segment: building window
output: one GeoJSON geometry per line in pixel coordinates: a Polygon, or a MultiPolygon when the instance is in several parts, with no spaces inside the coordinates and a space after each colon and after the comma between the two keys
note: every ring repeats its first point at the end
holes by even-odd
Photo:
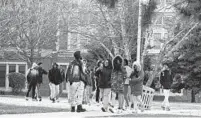
{"type": "Polygon", "coordinates": [[[173,20],[171,16],[164,16],[163,19],[163,25],[169,25],[173,24],[173,22],[172,24],[173,20]]]}
{"type": "Polygon", "coordinates": [[[166,0],[166,5],[172,5],[175,1],[176,0],[166,0]]]}
{"type": "Polygon", "coordinates": [[[26,65],[19,65],[19,73],[25,74],[26,65]]]}
{"type": "Polygon", "coordinates": [[[162,0],[155,0],[156,4],[158,5],[162,4],[162,0]]]}
{"type": "Polygon", "coordinates": [[[161,48],[161,44],[160,39],[161,41],[161,35],[162,37],[161,33],[154,33],[153,36],[153,43],[154,49],[160,49],[161,48]]]}
{"type": "Polygon", "coordinates": [[[168,37],[168,33],[165,33],[164,35],[164,39],[167,39],[168,37]]]}
{"type": "Polygon", "coordinates": [[[0,64],[0,87],[5,87],[5,83],[6,73],[6,65],[4,64],[0,64]]]}
{"type": "Polygon", "coordinates": [[[10,64],[9,67],[9,73],[16,72],[16,65],[14,64],[10,64]]]}
{"type": "Polygon", "coordinates": [[[153,36],[154,40],[160,40],[161,38],[161,33],[154,33],[153,36]]]}
{"type": "Polygon", "coordinates": [[[7,75],[10,73],[15,72],[23,73],[24,74],[26,73],[26,69],[27,67],[26,62],[0,62],[0,88],[1,86],[3,90],[10,91],[10,87],[8,77],[7,75]]]}
{"type": "Polygon", "coordinates": [[[156,19],[155,24],[158,25],[162,25],[163,21],[163,19],[160,15],[159,18],[156,19]]]}
{"type": "Polygon", "coordinates": [[[78,40],[78,34],[74,33],[71,34],[70,45],[71,50],[72,49],[76,49],[77,48],[78,40]]]}

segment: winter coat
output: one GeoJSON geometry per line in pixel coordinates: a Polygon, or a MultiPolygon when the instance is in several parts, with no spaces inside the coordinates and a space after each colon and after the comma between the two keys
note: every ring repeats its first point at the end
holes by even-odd
{"type": "Polygon", "coordinates": [[[49,80],[50,82],[56,85],[60,85],[58,84],[62,83],[62,76],[60,72],[60,69],[59,69],[57,64],[55,64],[57,63],[53,64],[53,66],[56,65],[56,69],[55,67],[52,67],[52,69],[50,69],[48,74],[49,80]]]}
{"type": "Polygon", "coordinates": [[[41,67],[39,66],[37,69],[39,73],[39,76],[37,80],[40,85],[43,81],[43,74],[47,75],[47,71],[46,71],[41,67]]]}
{"type": "Polygon", "coordinates": [[[33,63],[31,68],[27,70],[26,75],[27,80],[28,84],[33,83],[37,83],[37,81],[39,77],[39,73],[37,67],[38,69],[38,65],[35,63],[33,63]]]}
{"type": "Polygon", "coordinates": [[[173,81],[172,75],[170,71],[171,70],[163,70],[160,75],[160,82],[164,89],[170,89],[173,81]]]}
{"type": "Polygon", "coordinates": [[[124,87],[124,81],[126,77],[126,71],[124,67],[123,66],[123,60],[121,56],[116,56],[113,60],[113,71],[111,77],[112,75],[111,79],[112,77],[111,84],[112,82],[111,87],[113,88],[111,88],[113,92],[119,93],[123,93],[124,87]]]}
{"type": "Polygon", "coordinates": [[[110,60],[106,60],[108,61],[108,66],[105,66],[104,64],[103,69],[99,69],[99,67],[96,71],[95,74],[98,78],[98,84],[99,88],[111,88],[111,80],[112,68],[112,64],[110,60]]]}
{"type": "Polygon", "coordinates": [[[72,85],[72,82],[77,82],[84,81],[82,82],[86,83],[85,76],[83,72],[82,65],[83,64],[79,61],[77,60],[73,60],[75,61],[72,61],[68,67],[66,75],[66,81],[71,83],[72,85]]]}
{"type": "Polygon", "coordinates": [[[133,71],[131,74],[130,78],[131,78],[130,84],[131,88],[131,94],[132,94],[136,96],[138,96],[142,94],[143,86],[144,77],[144,73],[143,69],[142,69],[140,64],[135,62],[134,62],[132,67],[133,71]],[[138,72],[134,71],[134,68],[135,64],[137,67],[137,71],[138,72]]]}

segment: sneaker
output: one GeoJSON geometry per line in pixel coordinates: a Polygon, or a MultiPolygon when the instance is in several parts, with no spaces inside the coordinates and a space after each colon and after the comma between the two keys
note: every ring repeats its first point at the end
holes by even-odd
{"type": "Polygon", "coordinates": [[[166,111],[170,111],[170,107],[166,107],[165,111],[166,109],[166,111]]]}
{"type": "Polygon", "coordinates": [[[165,110],[165,107],[163,106],[160,107],[164,110],[165,110]]]}
{"type": "Polygon", "coordinates": [[[87,110],[83,108],[82,109],[82,105],[78,105],[77,108],[77,112],[85,112],[87,110]]]}
{"type": "Polygon", "coordinates": [[[109,102],[109,106],[113,108],[115,107],[110,103],[109,102]]]}
{"type": "Polygon", "coordinates": [[[29,100],[28,97],[25,97],[25,100],[28,101],[29,100]]]}
{"type": "Polygon", "coordinates": [[[33,98],[32,97],[32,101],[37,101],[37,99],[33,98]]]}
{"type": "Polygon", "coordinates": [[[138,110],[133,110],[132,113],[137,114],[138,112],[138,110]]]}
{"type": "Polygon", "coordinates": [[[134,104],[132,102],[131,107],[132,108],[134,108],[134,104]]]}
{"type": "Polygon", "coordinates": [[[106,112],[105,108],[102,107],[101,110],[104,112],[106,112]]]}
{"type": "Polygon", "coordinates": [[[52,103],[55,103],[55,99],[54,100],[53,98],[52,103]]]}
{"type": "Polygon", "coordinates": [[[119,114],[123,112],[122,109],[118,109],[117,112],[119,114]]]}
{"type": "Polygon", "coordinates": [[[109,108],[109,111],[112,113],[114,113],[113,109],[109,108]]]}
{"type": "Polygon", "coordinates": [[[75,112],[75,107],[73,107],[75,106],[71,107],[71,112],[75,112]]]}
{"type": "Polygon", "coordinates": [[[141,104],[140,109],[141,110],[139,111],[144,112],[144,108],[141,104]]]}
{"type": "Polygon", "coordinates": [[[40,100],[38,101],[42,101],[42,97],[37,98],[40,100]]]}

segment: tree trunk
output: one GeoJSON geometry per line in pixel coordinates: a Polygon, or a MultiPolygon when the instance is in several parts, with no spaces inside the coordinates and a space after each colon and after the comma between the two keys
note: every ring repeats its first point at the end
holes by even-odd
{"type": "Polygon", "coordinates": [[[128,43],[129,45],[129,40],[127,36],[126,29],[126,25],[125,27],[126,23],[125,21],[126,17],[125,19],[125,13],[127,9],[126,9],[125,5],[125,1],[121,1],[120,4],[121,6],[119,8],[120,14],[121,28],[121,33],[123,42],[124,52],[125,58],[129,60],[131,59],[131,54],[130,53],[129,46],[128,43]]]}

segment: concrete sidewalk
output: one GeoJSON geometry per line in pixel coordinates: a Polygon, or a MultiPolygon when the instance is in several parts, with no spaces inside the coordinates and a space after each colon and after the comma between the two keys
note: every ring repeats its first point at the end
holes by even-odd
{"type": "MultiPolygon", "coordinates": [[[[18,117],[23,118],[41,118],[45,117],[52,118],[64,118],[68,117],[72,118],[75,117],[77,118],[95,116],[108,116],[119,115],[123,115],[130,114],[127,112],[119,114],[115,113],[105,113],[101,111],[101,106],[98,105],[94,103],[95,104],[89,105],[91,106],[85,105],[84,106],[87,110],[87,112],[83,113],[73,113],[69,112],[49,113],[41,113],[29,114],[25,114],[5,115],[1,115],[0,117],[3,118],[14,118],[18,117]]],[[[159,102],[153,102],[153,104],[151,110],[147,110],[139,114],[148,114],[152,115],[163,114],[168,116],[168,114],[175,115],[190,116],[200,116],[201,118],[201,104],[193,103],[171,103],[171,111],[163,111],[160,107],[161,103],[159,102]]],[[[60,102],[58,103],[51,103],[51,102],[47,97],[42,99],[44,100],[42,102],[38,102],[32,101],[31,100],[27,101],[22,97],[4,96],[0,96],[0,103],[12,105],[23,106],[37,106],[44,107],[57,108],[61,108],[70,109],[70,106],[66,98],[60,98],[60,102]]]]}

